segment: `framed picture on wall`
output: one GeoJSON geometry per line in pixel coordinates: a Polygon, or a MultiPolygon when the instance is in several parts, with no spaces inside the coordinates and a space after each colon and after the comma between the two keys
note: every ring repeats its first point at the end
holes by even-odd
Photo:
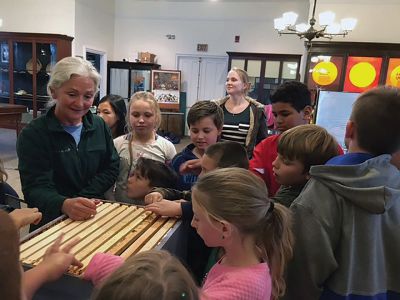
{"type": "Polygon", "coordinates": [[[399,88],[400,88],[400,58],[390,58],[389,61],[387,75],[386,81],[386,85],[393,86],[399,88]]]}
{"type": "Polygon", "coordinates": [[[159,104],[161,109],[179,110],[180,95],[181,83],[181,72],[177,70],[152,70],[152,91],[155,97],[159,104]]]}
{"type": "Polygon", "coordinates": [[[351,92],[360,93],[375,87],[378,86],[380,75],[382,63],[382,57],[359,57],[349,56],[347,62],[346,74],[343,91],[347,92],[351,92]]]}
{"type": "Polygon", "coordinates": [[[310,90],[314,90],[318,88],[322,88],[324,90],[335,91],[339,91],[340,82],[344,60],[343,56],[314,55],[310,57],[308,74],[307,83],[310,90]]]}

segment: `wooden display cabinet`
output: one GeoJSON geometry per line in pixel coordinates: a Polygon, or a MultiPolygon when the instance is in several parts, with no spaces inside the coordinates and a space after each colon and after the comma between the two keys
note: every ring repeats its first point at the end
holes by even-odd
{"type": "Polygon", "coordinates": [[[0,102],[27,106],[33,113],[33,117],[36,118],[38,110],[44,108],[46,103],[49,99],[47,92],[47,84],[49,79],[49,75],[56,62],[63,58],[71,55],[71,43],[73,38],[65,35],[53,34],[25,33],[7,32],[0,32],[0,102]]]}

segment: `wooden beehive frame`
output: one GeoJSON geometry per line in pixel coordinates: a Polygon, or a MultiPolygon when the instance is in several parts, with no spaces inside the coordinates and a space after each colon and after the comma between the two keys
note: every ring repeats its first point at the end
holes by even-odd
{"type": "Polygon", "coordinates": [[[97,253],[108,253],[121,256],[125,259],[139,252],[148,250],[154,248],[177,222],[176,218],[161,218],[149,212],[145,212],[143,208],[131,205],[119,203],[103,203],[97,207],[97,214],[91,219],[83,221],[72,221],[70,218],[64,219],[41,230],[21,243],[20,248],[20,258],[23,264],[30,266],[36,266],[41,260],[46,250],[62,232],[64,233],[63,244],[78,236],[81,240],[72,250],[78,260],[83,263],[83,268],[70,268],[68,273],[75,276],[80,275],[86,268],[93,256],[97,253]]]}

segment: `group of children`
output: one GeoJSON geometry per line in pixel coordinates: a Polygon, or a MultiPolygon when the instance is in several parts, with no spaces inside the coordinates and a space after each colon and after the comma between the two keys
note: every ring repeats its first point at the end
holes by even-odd
{"type": "MultiPolygon", "coordinates": [[[[185,220],[192,219],[191,224],[207,246],[220,249],[216,262],[205,278],[200,294],[204,299],[276,299],[282,296],[287,285],[286,299],[351,299],[365,296],[367,300],[382,295],[400,295],[396,285],[396,270],[387,266],[389,253],[395,253],[396,245],[389,245],[386,241],[398,231],[397,205],[400,186],[400,177],[397,169],[385,154],[393,154],[400,149],[400,136],[398,129],[400,95],[397,89],[381,88],[364,93],[356,102],[346,130],[346,142],[349,153],[344,155],[339,145],[326,130],[315,125],[306,125],[311,119],[310,96],[305,86],[297,82],[288,82],[280,87],[272,98],[273,111],[276,118],[276,127],[283,133],[269,137],[256,146],[250,164],[250,171],[230,167],[240,166],[240,159],[234,155],[233,146],[226,142],[217,142],[220,128],[219,112],[201,117],[188,122],[193,143],[184,150],[193,154],[180,161],[181,165],[177,170],[187,170],[187,162],[201,168],[201,173],[191,191],[177,191],[170,188],[156,188],[145,197],[146,209],[166,216],[178,216],[185,220]],[[380,270],[391,280],[381,280],[372,275],[380,270]],[[283,271],[293,252],[294,256],[290,263],[285,281],[283,271]],[[358,273],[354,268],[365,271],[366,277],[354,277],[358,273]],[[230,157],[231,161],[225,165],[221,163],[223,157],[230,157]],[[215,156],[211,155],[219,144],[221,152],[215,156]],[[198,139],[198,133],[210,138],[198,139]],[[367,262],[376,254],[380,258],[367,262]],[[285,208],[279,204],[290,207],[291,213],[285,208]],[[292,226],[290,214],[295,219],[292,226]],[[297,243],[293,247],[293,236],[297,243]]],[[[192,115],[198,107],[213,106],[212,102],[199,102],[193,107],[192,115]]],[[[185,189],[189,190],[196,175],[190,175],[189,186],[185,189]]]]}
{"type": "MultiPolygon", "coordinates": [[[[85,278],[99,284],[93,299],[275,299],[382,299],[397,299],[400,295],[398,286],[400,258],[397,253],[400,249],[400,175],[389,155],[400,150],[400,93],[398,89],[378,88],[362,94],[357,100],[346,128],[346,144],[349,152],[345,155],[335,139],[324,129],[316,125],[309,125],[312,112],[310,94],[305,85],[298,82],[285,82],[271,98],[276,128],[281,134],[268,137],[256,145],[250,162],[248,152],[241,144],[231,141],[219,142],[224,122],[224,110],[214,101],[200,101],[193,105],[188,114],[187,122],[192,143],[177,155],[174,146],[155,132],[162,119],[157,103],[151,93],[139,92],[132,96],[127,109],[128,134],[115,138],[114,143],[120,158],[120,171],[115,187],[107,193],[116,200],[147,205],[145,209],[164,216],[179,217],[193,227],[194,231],[188,233],[189,256],[188,266],[199,280],[206,271],[201,290],[197,289],[193,279],[179,261],[164,251],[152,251],[135,256],[126,261],[104,254],[97,254],[90,263],[85,278]],[[212,266],[205,267],[209,258],[212,266]],[[100,272],[106,265],[108,272],[100,272]]],[[[80,265],[70,254],[74,241],[60,250],[61,240],[57,240],[43,260],[44,267],[31,269],[38,274],[46,270],[46,279],[56,278],[70,264],[80,265]],[[61,253],[60,262],[50,267],[48,262],[58,256],[53,253],[61,253]]],[[[32,287],[24,286],[29,296],[37,286],[32,287]]]]}

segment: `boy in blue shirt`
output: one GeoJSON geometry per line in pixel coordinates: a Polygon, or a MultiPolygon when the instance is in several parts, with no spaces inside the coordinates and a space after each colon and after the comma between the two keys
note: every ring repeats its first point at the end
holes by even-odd
{"type": "Polygon", "coordinates": [[[192,143],[190,144],[174,157],[171,164],[173,169],[179,174],[178,184],[177,189],[182,191],[191,189],[192,185],[197,181],[198,174],[190,173],[181,174],[182,165],[183,165],[188,161],[199,159],[202,157],[207,147],[217,142],[221,134],[223,123],[223,111],[217,104],[211,101],[198,101],[189,110],[187,118],[187,123],[189,128],[190,138],[192,143]]]}

